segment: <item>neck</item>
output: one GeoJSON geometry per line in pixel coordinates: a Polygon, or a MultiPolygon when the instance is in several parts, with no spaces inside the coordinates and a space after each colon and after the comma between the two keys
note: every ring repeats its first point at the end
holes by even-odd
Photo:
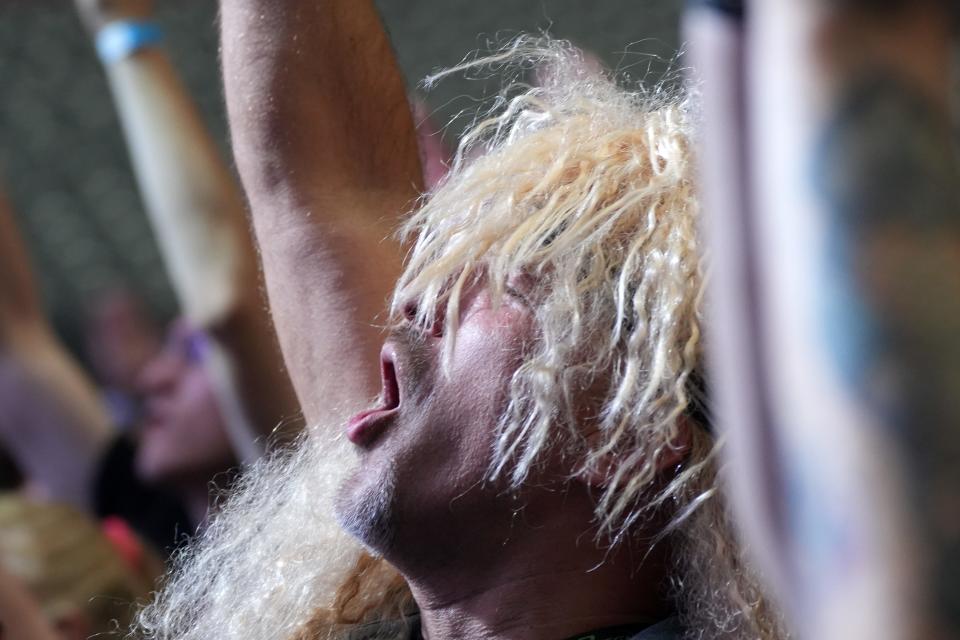
{"type": "Polygon", "coordinates": [[[671,609],[664,595],[667,552],[664,544],[654,548],[629,548],[628,542],[613,550],[598,548],[594,541],[594,530],[588,530],[593,514],[592,503],[586,491],[575,497],[571,488],[564,495],[552,494],[538,505],[528,502],[517,518],[511,511],[506,524],[487,513],[485,526],[443,528],[444,536],[461,535],[461,531],[496,531],[500,534],[473,541],[461,536],[457,553],[427,566],[412,566],[399,563],[419,606],[424,639],[463,639],[560,640],[597,629],[628,624],[649,625],[670,615],[671,609]]]}

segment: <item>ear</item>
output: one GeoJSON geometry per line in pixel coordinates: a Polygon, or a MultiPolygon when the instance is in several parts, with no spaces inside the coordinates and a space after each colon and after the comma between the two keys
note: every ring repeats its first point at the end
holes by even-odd
{"type": "MultiPolygon", "coordinates": [[[[656,464],[657,477],[673,476],[677,468],[681,464],[688,458],[692,444],[692,429],[697,428],[686,414],[682,413],[676,420],[676,434],[661,451],[656,464]]],[[[593,467],[583,470],[579,476],[590,488],[601,489],[607,485],[609,479],[620,463],[621,452],[608,452],[593,467]]],[[[588,440],[599,438],[599,432],[594,432],[588,440]]],[[[591,441],[591,445],[596,443],[591,441]]]]}

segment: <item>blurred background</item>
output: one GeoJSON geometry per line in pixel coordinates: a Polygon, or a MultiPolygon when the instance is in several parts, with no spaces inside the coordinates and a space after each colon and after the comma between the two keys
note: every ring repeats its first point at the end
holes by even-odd
{"type": "MultiPolygon", "coordinates": [[[[0,164],[15,215],[31,257],[48,316],[70,349],[83,359],[82,334],[87,305],[118,286],[136,292],[163,325],[176,313],[176,303],[143,210],[103,71],[72,4],[64,0],[0,0],[0,164]]],[[[379,0],[380,8],[412,90],[430,72],[456,63],[473,50],[484,49],[517,33],[548,30],[555,36],[570,39],[614,68],[629,66],[631,75],[659,77],[672,64],[678,45],[679,0],[606,0],[602,3],[579,0],[484,0],[379,0]]],[[[217,59],[216,2],[212,0],[158,0],[156,18],[164,30],[166,48],[215,137],[229,158],[225,118],[217,59]]],[[[449,123],[445,138],[451,145],[466,121],[455,116],[484,91],[483,86],[454,76],[423,96],[437,125],[449,123]]]]}

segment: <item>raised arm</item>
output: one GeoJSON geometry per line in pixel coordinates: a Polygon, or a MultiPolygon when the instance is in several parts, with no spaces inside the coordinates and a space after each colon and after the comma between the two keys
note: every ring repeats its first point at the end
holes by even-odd
{"type": "Polygon", "coordinates": [[[185,317],[192,326],[210,332],[220,349],[216,351],[211,366],[233,440],[241,457],[251,457],[253,437],[269,432],[284,419],[296,416],[298,410],[291,385],[285,373],[265,301],[260,294],[257,259],[239,187],[227,169],[186,90],[158,42],[159,30],[150,20],[151,1],[143,0],[77,0],[78,7],[97,44],[116,104],[146,208],[185,317]]]}
{"type": "Polygon", "coordinates": [[[379,389],[377,359],[387,299],[400,269],[400,250],[391,237],[398,215],[408,209],[420,191],[421,173],[414,130],[403,82],[388,40],[372,2],[365,0],[226,0],[221,4],[223,61],[226,96],[236,160],[250,202],[271,304],[283,351],[306,416],[311,423],[336,421],[372,398],[379,389]]]}
{"type": "Polygon", "coordinates": [[[25,475],[29,486],[49,498],[84,507],[90,507],[92,482],[97,463],[112,436],[109,418],[92,383],[55,336],[42,312],[27,256],[7,201],[0,191],[0,438],[25,475]]]}

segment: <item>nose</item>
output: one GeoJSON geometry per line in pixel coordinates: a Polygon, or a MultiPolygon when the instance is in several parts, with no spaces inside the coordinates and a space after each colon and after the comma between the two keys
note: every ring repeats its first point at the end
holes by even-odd
{"type": "MultiPolygon", "coordinates": [[[[428,325],[423,327],[426,333],[431,336],[438,338],[443,336],[444,330],[444,319],[445,309],[440,305],[438,305],[428,325]]],[[[411,325],[418,326],[419,305],[417,300],[413,299],[408,301],[403,304],[402,311],[404,317],[411,325]]]]}
{"type": "Polygon", "coordinates": [[[178,377],[178,365],[176,356],[172,354],[165,348],[151,359],[142,369],[137,379],[137,388],[141,394],[148,396],[162,393],[174,386],[178,377]]]}

